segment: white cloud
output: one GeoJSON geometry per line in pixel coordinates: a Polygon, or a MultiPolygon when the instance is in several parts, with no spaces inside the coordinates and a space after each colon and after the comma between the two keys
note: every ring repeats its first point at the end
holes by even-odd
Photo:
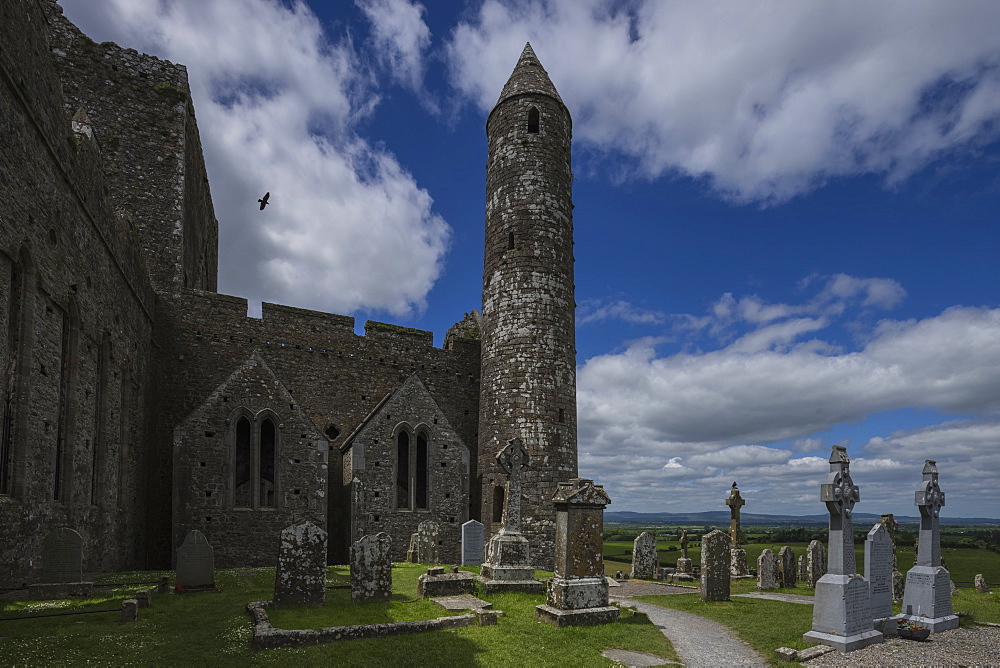
{"type": "Polygon", "coordinates": [[[216,0],[137,3],[121,0],[96,3],[62,0],[68,17],[96,40],[109,40],[187,65],[220,227],[220,291],[327,311],[348,312],[362,308],[402,315],[423,307],[425,297],[440,274],[442,259],[449,243],[450,227],[432,210],[432,200],[391,154],[370,144],[355,132],[356,123],[370,113],[379,101],[348,37],[332,42],[305,5],[263,0],[216,0]],[[266,191],[271,191],[271,207],[260,213],[255,201],[266,191]]]}
{"type": "Polygon", "coordinates": [[[597,300],[587,300],[578,305],[576,321],[579,326],[594,322],[611,319],[618,319],[626,322],[640,324],[660,324],[665,322],[666,317],[663,312],[640,307],[623,300],[604,302],[597,300]]]}
{"type": "Polygon", "coordinates": [[[421,91],[424,72],[424,54],[430,44],[432,34],[423,19],[425,8],[421,3],[407,0],[356,0],[356,4],[365,14],[371,25],[374,50],[386,71],[400,83],[414,91],[421,91]]]}
{"type": "Polygon", "coordinates": [[[1000,23],[1000,4],[987,0],[952,3],[904,0],[877,2],[715,2],[710,5],[639,0],[622,4],[604,0],[550,0],[535,3],[485,0],[476,15],[455,27],[449,47],[453,85],[482,109],[491,108],[525,40],[529,39],[574,116],[574,138],[582,145],[631,157],[638,172],[650,178],[672,173],[708,178],[718,191],[738,201],[779,202],[809,190],[831,178],[869,173],[883,175],[891,185],[944,154],[972,150],[996,139],[1000,131],[1000,47],[994,27],[1000,23]]]}

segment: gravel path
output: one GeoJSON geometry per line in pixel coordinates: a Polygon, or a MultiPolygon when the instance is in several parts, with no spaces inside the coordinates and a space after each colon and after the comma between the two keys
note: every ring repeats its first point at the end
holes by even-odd
{"type": "Polygon", "coordinates": [[[832,652],[806,662],[805,666],[855,666],[872,667],[895,666],[1000,666],[1000,628],[976,626],[956,629],[933,635],[926,641],[920,642],[891,638],[880,644],[874,645],[846,654],[832,652]]]}
{"type": "Polygon", "coordinates": [[[724,626],[706,618],[685,612],[661,607],[628,599],[626,596],[665,594],[669,593],[690,594],[698,591],[690,588],[646,582],[631,581],[622,583],[622,587],[613,589],[612,598],[620,600],[648,616],[651,621],[670,640],[679,656],[686,666],[766,666],[766,660],[724,626]]]}

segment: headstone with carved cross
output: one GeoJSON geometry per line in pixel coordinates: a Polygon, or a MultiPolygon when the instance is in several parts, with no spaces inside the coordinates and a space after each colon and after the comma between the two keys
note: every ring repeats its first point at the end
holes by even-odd
{"type": "Polygon", "coordinates": [[[920,487],[915,494],[915,502],[920,512],[919,546],[917,553],[917,564],[907,572],[901,618],[909,619],[935,633],[959,627],[958,617],[952,613],[952,605],[950,591],[950,574],[941,563],[939,518],[940,510],[945,504],[945,496],[938,485],[938,473],[935,460],[926,460],[922,472],[923,479],[920,487]]]}
{"type": "Polygon", "coordinates": [[[852,481],[846,447],[834,445],[829,460],[830,468],[826,482],[821,485],[820,498],[826,505],[830,516],[829,525],[828,572],[820,578],[815,587],[812,630],[803,635],[803,641],[809,643],[818,643],[834,647],[841,652],[848,652],[883,641],[883,634],[875,630],[869,599],[869,585],[857,571],[854,547],[852,517],[854,505],[860,500],[859,488],[852,481]]]}
{"type": "Polygon", "coordinates": [[[520,533],[522,488],[522,474],[530,465],[530,456],[520,437],[509,440],[496,456],[496,460],[508,477],[505,495],[501,529],[491,537],[487,551],[487,560],[482,564],[480,578],[487,593],[502,591],[520,591],[532,593],[543,593],[543,584],[534,578],[534,567],[531,562],[528,540],[520,533]]]}
{"type": "Polygon", "coordinates": [[[731,523],[729,533],[731,547],[730,556],[730,575],[737,578],[749,576],[749,572],[746,552],[742,547],[745,537],[740,524],[740,512],[746,502],[741,496],[736,482],[734,481],[730,494],[725,503],[730,507],[731,515],[731,523]]]}

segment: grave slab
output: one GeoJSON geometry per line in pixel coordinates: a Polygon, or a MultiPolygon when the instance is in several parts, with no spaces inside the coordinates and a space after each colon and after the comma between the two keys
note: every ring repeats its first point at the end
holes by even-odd
{"type": "Polygon", "coordinates": [[[492,603],[482,600],[471,594],[436,597],[431,599],[434,603],[449,611],[473,610],[488,609],[492,608],[492,603]]]}

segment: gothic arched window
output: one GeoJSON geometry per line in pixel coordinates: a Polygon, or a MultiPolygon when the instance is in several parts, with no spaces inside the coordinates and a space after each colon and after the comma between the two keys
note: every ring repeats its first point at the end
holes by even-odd
{"type": "Polygon", "coordinates": [[[233,506],[237,508],[269,508],[277,506],[277,484],[279,439],[276,418],[270,414],[253,416],[242,410],[235,422],[232,436],[233,450],[233,506]]]}
{"type": "Polygon", "coordinates": [[[396,508],[408,510],[425,510],[430,508],[430,473],[431,441],[426,428],[418,428],[415,437],[413,430],[407,425],[402,425],[398,430],[395,438],[396,448],[395,477],[396,499],[396,508]]]}

